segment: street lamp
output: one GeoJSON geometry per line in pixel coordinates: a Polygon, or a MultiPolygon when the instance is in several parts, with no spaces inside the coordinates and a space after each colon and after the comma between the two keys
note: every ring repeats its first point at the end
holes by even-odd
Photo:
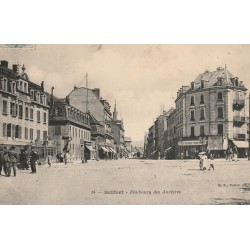
{"type": "Polygon", "coordinates": [[[200,137],[199,140],[201,142],[202,148],[202,153],[203,151],[203,145],[206,144],[206,137],[200,137]]]}

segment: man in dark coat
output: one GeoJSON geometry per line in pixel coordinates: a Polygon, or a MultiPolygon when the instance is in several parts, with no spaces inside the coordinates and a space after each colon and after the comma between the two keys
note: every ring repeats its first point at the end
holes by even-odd
{"type": "Polygon", "coordinates": [[[34,147],[32,145],[30,156],[30,157],[31,173],[35,174],[36,172],[36,162],[39,158],[38,153],[36,152],[34,147]]]}
{"type": "Polygon", "coordinates": [[[6,168],[6,163],[4,159],[4,155],[5,155],[7,149],[5,148],[7,147],[1,147],[0,150],[0,175],[2,175],[1,172],[2,174],[2,170],[4,170],[5,175],[8,175],[6,168]]]}
{"type": "Polygon", "coordinates": [[[6,163],[7,175],[9,178],[11,175],[11,169],[13,169],[13,173],[15,177],[16,175],[16,165],[18,160],[17,160],[18,158],[17,153],[15,149],[15,146],[11,146],[10,150],[4,154],[4,159],[6,163]]]}

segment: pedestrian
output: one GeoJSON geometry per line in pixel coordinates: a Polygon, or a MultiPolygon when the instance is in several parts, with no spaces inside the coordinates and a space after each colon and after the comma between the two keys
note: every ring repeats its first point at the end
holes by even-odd
{"type": "Polygon", "coordinates": [[[206,153],[207,159],[207,165],[209,165],[209,169],[207,170],[214,169],[212,170],[216,169],[214,167],[214,160],[213,156],[209,151],[208,149],[206,153]]]}
{"type": "Polygon", "coordinates": [[[52,161],[52,156],[49,154],[48,153],[47,162],[49,166],[50,167],[51,167],[52,161]]]}
{"type": "Polygon", "coordinates": [[[18,159],[17,153],[15,149],[15,146],[11,146],[9,151],[6,151],[5,155],[4,153],[4,159],[6,163],[7,176],[10,177],[11,175],[11,169],[13,169],[13,174],[15,178],[16,176],[16,165],[18,161],[17,159],[18,159]]]}
{"type": "Polygon", "coordinates": [[[233,159],[231,160],[235,161],[238,161],[238,150],[236,146],[234,146],[233,151],[233,159]]]}
{"type": "Polygon", "coordinates": [[[35,148],[33,145],[31,148],[30,158],[31,172],[31,173],[35,174],[36,172],[36,163],[39,158],[39,156],[37,152],[36,153],[35,148]]]}
{"type": "Polygon", "coordinates": [[[6,163],[4,159],[4,156],[7,149],[5,148],[7,147],[1,147],[0,150],[0,175],[2,175],[2,169],[7,177],[7,175],[8,175],[6,167],[6,163]]]}
{"type": "Polygon", "coordinates": [[[66,151],[63,158],[64,158],[64,162],[66,166],[68,162],[68,152],[66,151]]]}
{"type": "Polygon", "coordinates": [[[20,157],[20,167],[23,171],[25,169],[27,170],[29,169],[28,162],[28,153],[26,148],[25,148],[21,150],[20,157]]]}

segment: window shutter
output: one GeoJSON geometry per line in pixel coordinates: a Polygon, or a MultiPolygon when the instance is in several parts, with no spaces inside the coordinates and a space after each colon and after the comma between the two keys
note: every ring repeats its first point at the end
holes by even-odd
{"type": "Polygon", "coordinates": [[[15,138],[16,136],[16,127],[13,123],[12,125],[12,138],[15,138]]]}

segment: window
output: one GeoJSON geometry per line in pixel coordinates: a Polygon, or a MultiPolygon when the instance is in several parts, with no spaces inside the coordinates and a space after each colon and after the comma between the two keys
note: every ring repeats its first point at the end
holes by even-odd
{"type": "Polygon", "coordinates": [[[28,83],[24,82],[24,92],[28,93],[27,92],[27,84],[28,83]]]}
{"type": "Polygon", "coordinates": [[[15,138],[23,139],[22,138],[22,127],[18,125],[16,125],[15,130],[15,138]]]}
{"type": "Polygon", "coordinates": [[[16,107],[15,103],[11,103],[10,112],[12,116],[16,116],[16,107]]]}
{"type": "Polygon", "coordinates": [[[25,107],[25,119],[29,119],[29,108],[27,107],[25,107]]]}
{"type": "Polygon", "coordinates": [[[34,129],[30,128],[30,140],[33,140],[33,130],[34,129]]]}
{"type": "Polygon", "coordinates": [[[61,126],[59,125],[55,125],[55,135],[61,135],[61,126]]]}
{"type": "Polygon", "coordinates": [[[200,112],[200,120],[205,120],[205,114],[204,109],[201,109],[200,112]]]}
{"type": "Polygon", "coordinates": [[[202,124],[200,127],[200,136],[204,136],[205,135],[204,126],[202,124]]]}
{"type": "Polygon", "coordinates": [[[194,102],[194,96],[191,96],[191,101],[190,105],[192,106],[195,105],[194,102]]]}
{"type": "Polygon", "coordinates": [[[30,120],[34,121],[32,120],[34,119],[33,112],[33,108],[30,108],[30,120]]]}
{"type": "Polygon", "coordinates": [[[47,139],[47,131],[43,131],[43,140],[46,141],[47,139]]]}
{"type": "Polygon", "coordinates": [[[11,124],[9,124],[11,123],[7,124],[7,137],[11,137],[11,133],[12,135],[11,131],[12,133],[11,128],[11,124]]]}
{"type": "Polygon", "coordinates": [[[218,118],[223,118],[223,107],[218,107],[218,118]]]}
{"type": "Polygon", "coordinates": [[[194,127],[192,125],[191,130],[191,137],[194,137],[195,136],[194,131],[194,127]]]}
{"type": "Polygon", "coordinates": [[[204,80],[201,80],[201,89],[205,88],[204,87],[204,80]]]}
{"type": "Polygon", "coordinates": [[[189,120],[194,121],[195,121],[195,114],[194,110],[191,110],[191,119],[189,120]]]}
{"type": "Polygon", "coordinates": [[[203,94],[201,95],[200,104],[204,104],[204,95],[203,94]]]}
{"type": "Polygon", "coordinates": [[[29,128],[25,127],[25,140],[28,140],[28,129],[29,128]]]}
{"type": "Polygon", "coordinates": [[[194,90],[194,83],[192,81],[191,85],[191,89],[194,90]]]}
{"type": "Polygon", "coordinates": [[[3,100],[3,106],[2,113],[6,115],[8,114],[7,109],[7,101],[5,100],[3,100]]]}
{"type": "Polygon", "coordinates": [[[69,135],[71,138],[71,126],[69,126],[69,135]]]}
{"type": "Polygon", "coordinates": [[[22,120],[23,116],[23,106],[21,105],[19,105],[19,118],[21,118],[22,120]]]}
{"type": "Polygon", "coordinates": [[[218,92],[218,101],[222,101],[223,100],[222,96],[222,92],[218,92]]]}
{"type": "Polygon", "coordinates": [[[37,140],[41,141],[40,140],[40,130],[37,130],[37,140]]]}
{"type": "Polygon", "coordinates": [[[224,134],[223,133],[223,124],[218,124],[218,135],[224,134]]]}
{"type": "Polygon", "coordinates": [[[37,111],[37,122],[40,123],[41,122],[40,111],[37,111]]]}
{"type": "Polygon", "coordinates": [[[16,138],[16,125],[12,124],[12,138],[16,138]]]}
{"type": "Polygon", "coordinates": [[[43,123],[45,123],[46,125],[47,121],[47,114],[45,112],[43,115],[43,123]]]}
{"type": "Polygon", "coordinates": [[[5,123],[3,123],[3,137],[7,137],[7,124],[5,123]]]}

